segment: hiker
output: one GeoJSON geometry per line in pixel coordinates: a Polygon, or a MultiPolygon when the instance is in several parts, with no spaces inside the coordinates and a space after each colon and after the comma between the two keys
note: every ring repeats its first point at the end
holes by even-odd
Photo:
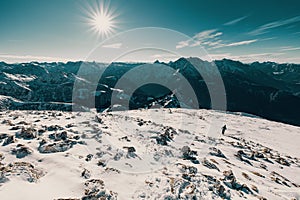
{"type": "Polygon", "coordinates": [[[224,135],[227,128],[225,124],[222,128],[222,135],[224,135]]]}

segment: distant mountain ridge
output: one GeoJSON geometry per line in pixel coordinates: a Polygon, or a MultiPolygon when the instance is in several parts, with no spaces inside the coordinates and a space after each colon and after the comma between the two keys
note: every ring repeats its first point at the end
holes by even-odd
{"type": "MultiPolygon", "coordinates": [[[[0,108],[13,110],[17,109],[26,110],[71,110],[74,103],[81,102],[77,107],[93,107],[87,100],[93,98],[96,100],[96,109],[103,110],[111,106],[111,96],[115,86],[118,81],[125,73],[138,66],[138,63],[112,63],[108,66],[101,63],[79,61],[63,63],[59,62],[47,63],[40,63],[36,62],[15,64],[8,64],[0,61],[0,108]],[[94,75],[99,69],[103,75],[97,83],[91,83],[86,78],[94,75]],[[81,83],[82,92],[73,94],[73,86],[76,81],[81,83]],[[86,67],[83,76],[78,75],[78,71],[83,64],[86,67]],[[91,88],[97,88],[96,91],[91,88]]],[[[226,89],[227,105],[227,110],[235,112],[244,112],[256,115],[273,120],[292,124],[300,126],[300,121],[299,117],[300,109],[300,65],[294,64],[279,64],[271,62],[245,64],[240,62],[226,59],[216,61],[212,63],[198,58],[181,58],[173,62],[165,63],[157,61],[157,63],[169,66],[183,75],[189,82],[196,94],[201,108],[211,109],[211,101],[207,85],[215,83],[206,83],[195,67],[194,63],[201,67],[201,73],[212,77],[216,75],[211,66],[215,65],[222,77],[226,89]]],[[[180,107],[178,100],[172,92],[158,86],[153,85],[151,86],[142,86],[130,97],[123,94],[124,98],[130,98],[130,109],[147,108],[156,105],[167,107],[180,107]],[[150,90],[154,90],[158,92],[154,94],[150,90]]],[[[128,80],[128,87],[131,87],[131,80],[128,80]]]]}

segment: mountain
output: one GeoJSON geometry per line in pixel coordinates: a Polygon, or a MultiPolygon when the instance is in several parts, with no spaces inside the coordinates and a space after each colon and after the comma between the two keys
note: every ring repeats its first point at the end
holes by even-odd
{"type": "Polygon", "coordinates": [[[92,112],[30,111],[6,111],[0,112],[0,192],[2,199],[16,200],[23,199],[29,200],[40,199],[48,200],[57,199],[63,200],[112,199],[161,199],[165,200],[188,199],[264,199],[283,200],[299,199],[300,178],[299,127],[270,121],[256,117],[249,117],[242,113],[228,113],[203,109],[162,109],[154,109],[96,113],[92,112]],[[228,127],[223,136],[221,129],[225,122],[228,127]]]}
{"type": "MultiPolygon", "coordinates": [[[[123,103],[129,101],[129,109],[148,108],[158,106],[174,108],[181,107],[180,103],[188,108],[190,100],[188,97],[177,96],[169,89],[156,84],[150,84],[137,88],[133,94],[129,94],[119,88],[115,88],[121,79],[125,84],[128,90],[135,89],[136,83],[148,78],[147,74],[141,72],[141,76],[124,77],[127,73],[145,63],[119,63],[104,64],[92,62],[42,63],[33,62],[29,63],[11,64],[0,62],[0,93],[6,101],[0,101],[0,109],[23,110],[63,110],[70,111],[74,106],[81,110],[96,107],[99,112],[115,106],[124,107],[123,103]],[[111,105],[112,94],[116,90],[120,101],[115,105],[111,105]],[[97,74],[103,74],[99,78],[97,74]],[[184,101],[183,104],[178,98],[184,101]]],[[[179,73],[185,78],[195,93],[200,104],[196,107],[211,109],[211,98],[208,86],[218,84],[214,81],[220,73],[226,90],[227,106],[228,111],[248,113],[281,122],[300,125],[300,120],[298,116],[300,112],[300,65],[292,64],[279,64],[270,62],[246,64],[236,61],[225,59],[213,62],[204,61],[198,58],[181,58],[173,62],[163,63],[158,61],[153,64],[170,67],[177,72],[171,74],[166,70],[157,71],[152,74],[156,80],[160,80],[165,83],[171,82],[175,79],[180,79],[179,73]]],[[[185,89],[178,83],[177,94],[184,93],[185,89]]]]}

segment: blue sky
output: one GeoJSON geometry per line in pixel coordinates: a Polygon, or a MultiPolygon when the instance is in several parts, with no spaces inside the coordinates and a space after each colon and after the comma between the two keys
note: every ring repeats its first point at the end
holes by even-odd
{"type": "MultiPolygon", "coordinates": [[[[8,62],[43,61],[53,61],[84,60],[90,57],[92,51],[106,39],[107,44],[101,44],[106,48],[100,60],[93,56],[93,60],[108,62],[115,57],[129,49],[143,47],[142,43],[147,44],[157,43],[155,47],[186,56],[203,56],[203,48],[210,59],[217,59],[228,58],[245,62],[262,61],[270,60],[271,61],[300,63],[300,1],[296,0],[274,1],[263,1],[254,0],[250,1],[192,0],[188,1],[180,0],[155,0],[151,1],[139,0],[100,1],[90,0],[86,1],[82,0],[1,0],[0,5],[0,60],[8,62]],[[91,22],[86,18],[99,9],[101,4],[113,16],[112,20],[115,26],[112,32],[106,35],[99,35],[91,30],[91,22]],[[129,31],[133,29],[144,27],[157,27],[168,29],[172,32],[169,37],[166,31],[161,34],[150,32],[129,31]],[[125,34],[126,38],[119,37],[125,30],[130,32],[131,36],[125,34]],[[175,31],[186,36],[176,36],[175,31]],[[110,40],[115,35],[120,35],[110,40]]],[[[124,59],[128,61],[153,61],[157,58],[163,60],[175,60],[176,56],[164,56],[163,51],[143,51],[124,59]]]]}

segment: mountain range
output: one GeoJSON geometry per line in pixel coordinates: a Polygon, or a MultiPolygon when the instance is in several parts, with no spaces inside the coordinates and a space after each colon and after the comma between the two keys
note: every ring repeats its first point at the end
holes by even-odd
{"type": "MultiPolygon", "coordinates": [[[[129,102],[129,109],[148,108],[155,106],[170,108],[180,107],[181,105],[177,96],[169,89],[158,84],[150,84],[139,87],[131,96],[116,86],[126,73],[146,63],[128,63],[116,62],[109,64],[79,61],[63,63],[59,62],[47,63],[32,62],[28,63],[8,64],[0,61],[0,108],[12,110],[55,110],[70,111],[75,106],[82,110],[94,107],[100,111],[113,107],[111,100],[113,92],[116,91],[122,98],[129,102]],[[102,77],[95,77],[100,73],[102,77]]],[[[212,102],[208,85],[216,84],[213,77],[221,76],[225,89],[227,111],[248,113],[272,120],[300,126],[300,120],[299,116],[300,108],[300,65],[294,64],[280,64],[272,62],[256,62],[248,64],[226,59],[210,62],[195,58],[182,58],[166,63],[157,61],[152,64],[169,67],[176,72],[168,77],[178,78],[178,72],[186,79],[195,92],[199,104],[198,108],[212,109],[212,102]],[[204,77],[210,77],[208,83],[204,77]]],[[[125,82],[127,88],[134,88],[135,82],[144,79],[146,75],[127,77],[125,82]]],[[[163,79],[168,71],[155,72],[155,79],[163,79]]],[[[185,90],[178,85],[178,91],[185,90]]]]}

